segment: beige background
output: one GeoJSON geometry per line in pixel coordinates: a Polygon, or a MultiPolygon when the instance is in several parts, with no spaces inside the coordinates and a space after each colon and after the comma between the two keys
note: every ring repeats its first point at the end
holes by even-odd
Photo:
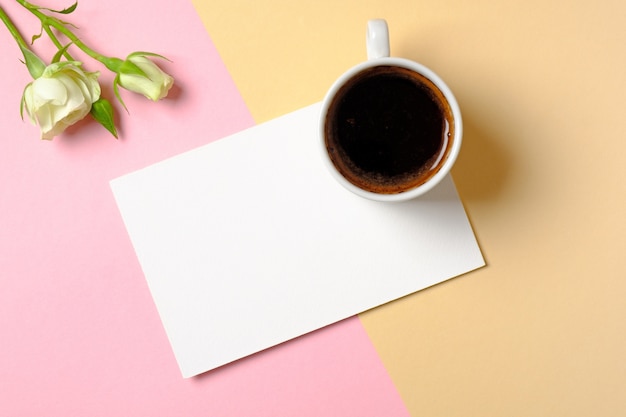
{"type": "Polygon", "coordinates": [[[412,416],[625,416],[626,409],[626,186],[624,162],[626,158],[626,2],[613,0],[469,1],[460,0],[292,1],[193,0],[256,121],[262,122],[320,100],[336,76],[365,58],[365,22],[370,18],[386,18],[390,26],[392,55],[408,57],[429,66],[444,78],[460,101],[466,127],[464,147],[453,175],[489,266],[361,315],[364,324],[412,416]]]}

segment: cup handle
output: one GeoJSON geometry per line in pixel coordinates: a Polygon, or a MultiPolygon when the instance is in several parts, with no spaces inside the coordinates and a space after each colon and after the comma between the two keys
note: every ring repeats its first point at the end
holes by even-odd
{"type": "Polygon", "coordinates": [[[390,57],[389,35],[387,22],[383,19],[373,19],[368,21],[367,26],[366,43],[368,59],[373,59],[385,57],[390,57]]]}

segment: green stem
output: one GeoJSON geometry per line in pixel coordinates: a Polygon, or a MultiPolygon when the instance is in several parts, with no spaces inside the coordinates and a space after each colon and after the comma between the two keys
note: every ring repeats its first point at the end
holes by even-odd
{"type": "MultiPolygon", "coordinates": [[[[109,70],[116,71],[122,61],[117,58],[108,57],[93,50],[80,40],[64,23],[57,19],[41,12],[38,6],[32,4],[24,0],[15,0],[28,10],[40,20],[46,32],[54,42],[59,40],[53,34],[50,36],[51,32],[50,27],[53,27],[69,39],[76,46],[89,56],[105,65],[109,70]]],[[[56,46],[59,47],[60,43],[56,46]]]]}
{"type": "MultiPolygon", "coordinates": [[[[43,26],[43,28],[46,33],[49,37],[55,46],[60,50],[64,48],[64,47],[50,28],[49,26],[43,26]]],[[[70,61],[75,61],[73,57],[66,51],[63,54],[69,62],[70,61]]]]}
{"type": "Polygon", "coordinates": [[[0,5],[0,18],[7,28],[20,47],[20,48],[25,49],[29,49],[28,45],[25,41],[20,33],[9,17],[2,8],[0,5]]]}

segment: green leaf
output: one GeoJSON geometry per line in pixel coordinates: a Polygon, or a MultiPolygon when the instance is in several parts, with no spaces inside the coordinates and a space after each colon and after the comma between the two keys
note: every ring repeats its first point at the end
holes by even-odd
{"type": "Polygon", "coordinates": [[[39,78],[43,73],[47,65],[34,53],[30,49],[23,47],[19,47],[22,51],[25,61],[24,63],[27,67],[29,72],[34,79],[39,78]]]}
{"type": "Polygon", "coordinates": [[[79,29],[79,27],[74,24],[70,22],[64,21],[56,18],[50,17],[50,19],[54,19],[55,20],[60,24],[64,26],[69,26],[75,29],[79,29]]]}
{"type": "Polygon", "coordinates": [[[105,66],[106,68],[115,73],[119,73],[120,69],[124,62],[120,59],[119,58],[115,58],[103,57],[101,61],[105,66]]]}
{"type": "Polygon", "coordinates": [[[113,87],[114,93],[116,97],[127,113],[129,113],[128,109],[125,104],[120,94],[119,89],[119,73],[115,78],[113,83],[113,87]]]}
{"type": "Polygon", "coordinates": [[[101,98],[92,104],[92,107],[90,112],[93,118],[104,127],[117,139],[118,137],[117,132],[114,121],[114,115],[113,108],[110,102],[103,98],[101,98]]]}
{"type": "Polygon", "coordinates": [[[120,72],[125,74],[143,76],[141,77],[149,78],[147,74],[138,66],[132,62],[128,60],[126,60],[119,68],[120,72]]]}
{"type": "Polygon", "coordinates": [[[78,2],[76,0],[76,2],[67,8],[66,8],[62,10],[56,10],[48,8],[44,8],[42,7],[38,9],[45,10],[55,13],[64,14],[69,14],[73,12],[77,7],[78,6],[78,2]]]}
{"type": "Polygon", "coordinates": [[[58,11],[58,13],[63,14],[69,14],[73,12],[77,8],[78,4],[77,0],[75,3],[74,3],[69,7],[60,11],[58,11]]]}
{"type": "Polygon", "coordinates": [[[22,120],[24,120],[23,113],[24,115],[25,99],[25,89],[24,92],[23,91],[22,96],[20,102],[20,116],[22,120]]]}
{"type": "Polygon", "coordinates": [[[24,109],[28,114],[29,118],[32,123],[36,123],[36,119],[34,115],[30,113],[30,112],[27,108],[25,109],[26,105],[26,92],[28,88],[32,83],[29,83],[24,89],[20,102],[20,116],[23,121],[24,119],[24,109]]]}
{"type": "Polygon", "coordinates": [[[139,52],[134,52],[129,55],[128,58],[136,56],[153,57],[159,58],[171,62],[168,58],[162,55],[154,53],[142,51],[137,51],[139,52]]]}
{"type": "Polygon", "coordinates": [[[66,45],[63,48],[59,49],[52,59],[51,63],[56,63],[60,61],[61,57],[65,54],[67,50],[72,44],[71,42],[66,45]]]}
{"type": "Polygon", "coordinates": [[[41,37],[43,33],[43,25],[39,34],[33,35],[31,39],[31,45],[35,43],[34,42],[38,39],[41,38],[41,37]]]}

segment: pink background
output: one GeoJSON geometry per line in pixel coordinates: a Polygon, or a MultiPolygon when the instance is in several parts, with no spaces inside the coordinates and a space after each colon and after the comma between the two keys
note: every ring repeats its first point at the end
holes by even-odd
{"type": "MultiPolygon", "coordinates": [[[[122,90],[130,115],[117,110],[121,139],[116,141],[98,124],[87,120],[51,142],[39,140],[38,129],[19,119],[19,99],[29,77],[9,32],[0,27],[0,52],[4,62],[0,69],[0,179],[0,416],[108,416],[117,415],[184,416],[283,415],[316,416],[326,415],[403,416],[408,414],[357,317],[353,318],[193,379],[182,379],[109,188],[110,179],[237,131],[254,123],[189,0],[176,2],[175,11],[167,0],[113,0],[105,2],[82,0],[76,12],[66,19],[78,24],[81,37],[101,52],[121,57],[140,49],[165,55],[173,61],[161,65],[175,77],[177,83],[169,98],[156,104],[122,90]]],[[[38,32],[37,22],[16,4],[7,0],[1,4],[28,37],[38,32]]],[[[111,99],[110,75],[94,61],[87,61],[87,70],[102,70],[103,94],[111,99]]],[[[36,42],[37,50],[48,59],[51,50],[43,40],[36,42]]],[[[63,9],[68,2],[48,1],[46,5],[63,9]]]]}

